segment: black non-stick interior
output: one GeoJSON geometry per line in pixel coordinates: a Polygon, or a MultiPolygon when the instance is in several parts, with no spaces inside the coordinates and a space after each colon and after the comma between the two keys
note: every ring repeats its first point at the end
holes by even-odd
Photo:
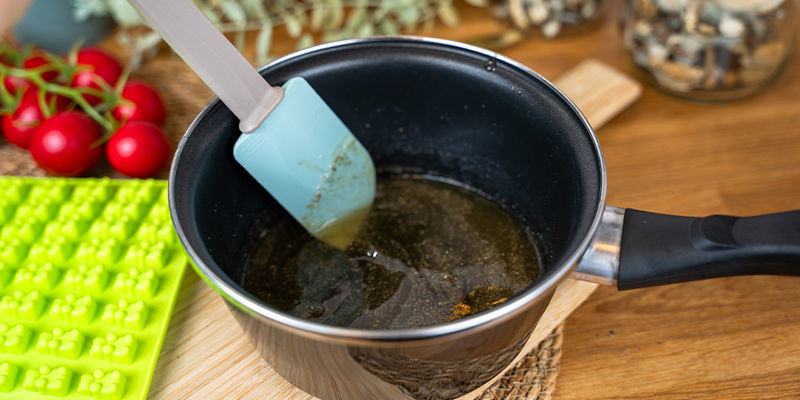
{"type": "MultiPolygon", "coordinates": [[[[479,190],[500,203],[531,228],[538,238],[547,276],[554,266],[563,265],[590,231],[593,219],[601,206],[602,161],[587,127],[568,104],[537,76],[521,68],[470,49],[428,41],[386,39],[323,48],[276,63],[261,71],[270,83],[279,84],[294,76],[304,76],[371,153],[378,169],[425,173],[454,179],[479,190]]],[[[221,102],[210,106],[187,133],[173,167],[172,194],[179,224],[183,227],[185,239],[205,264],[236,287],[241,273],[242,252],[246,250],[247,235],[256,219],[265,224],[285,211],[233,160],[232,147],[239,134],[236,119],[221,102]]]]}

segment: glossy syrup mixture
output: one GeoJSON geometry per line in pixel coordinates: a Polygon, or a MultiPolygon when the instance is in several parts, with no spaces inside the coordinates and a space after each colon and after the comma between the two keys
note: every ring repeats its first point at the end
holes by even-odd
{"type": "Polygon", "coordinates": [[[343,251],[315,239],[290,217],[278,222],[259,240],[247,261],[242,282],[243,288],[268,304],[290,314],[325,324],[366,329],[398,329],[435,325],[474,314],[500,304],[533,282],[539,273],[539,259],[532,237],[523,227],[498,205],[473,192],[452,184],[418,177],[395,175],[379,179],[375,202],[364,224],[349,247],[343,251]]]}

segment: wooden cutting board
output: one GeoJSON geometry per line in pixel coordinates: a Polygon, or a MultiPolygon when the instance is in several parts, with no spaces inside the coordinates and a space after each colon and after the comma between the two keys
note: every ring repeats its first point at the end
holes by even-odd
{"type": "MultiPolygon", "coordinates": [[[[221,297],[193,273],[187,273],[181,288],[150,388],[148,399],[243,399],[308,400],[314,397],[291,385],[276,373],[257,353],[229,312],[221,297]]],[[[635,101],[641,93],[641,84],[594,60],[587,60],[570,70],[554,82],[578,105],[593,127],[597,129],[635,101]]],[[[596,289],[595,284],[569,279],[560,285],[525,347],[512,365],[535,347],[596,289]]],[[[476,391],[474,396],[464,396],[462,400],[471,400],[481,391],[476,391]]]]}

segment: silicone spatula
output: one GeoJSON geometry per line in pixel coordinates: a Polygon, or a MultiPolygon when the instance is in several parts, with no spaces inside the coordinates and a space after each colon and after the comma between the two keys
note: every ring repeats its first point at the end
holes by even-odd
{"type": "Polygon", "coordinates": [[[303,77],[293,77],[281,87],[270,86],[239,52],[214,26],[190,0],[128,0],[173,49],[217,95],[239,120],[240,135],[233,148],[234,159],[314,236],[339,248],[346,247],[367,214],[375,193],[375,171],[371,157],[363,146],[303,77]]]}

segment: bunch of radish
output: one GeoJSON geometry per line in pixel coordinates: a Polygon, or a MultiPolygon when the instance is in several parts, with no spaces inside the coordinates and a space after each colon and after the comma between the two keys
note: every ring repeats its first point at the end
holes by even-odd
{"type": "Polygon", "coordinates": [[[64,58],[31,48],[20,51],[3,43],[0,47],[0,97],[2,101],[0,130],[9,143],[28,150],[38,165],[50,174],[61,176],[78,176],[84,174],[102,159],[103,154],[114,169],[130,177],[143,178],[153,176],[166,166],[170,153],[170,147],[163,129],[166,114],[164,104],[156,90],[144,82],[129,81],[120,64],[108,53],[96,48],[77,49],[64,58]]]}

